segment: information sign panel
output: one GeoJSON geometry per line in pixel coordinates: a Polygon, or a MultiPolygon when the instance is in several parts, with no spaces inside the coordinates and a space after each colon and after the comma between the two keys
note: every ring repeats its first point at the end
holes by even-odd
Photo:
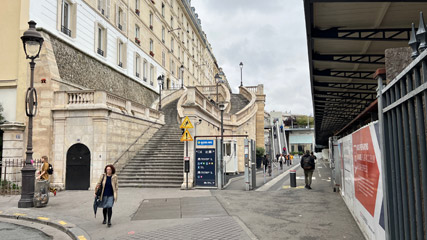
{"type": "Polygon", "coordinates": [[[196,149],[196,185],[199,186],[206,186],[213,187],[216,185],[215,178],[215,149],[196,149]]]}

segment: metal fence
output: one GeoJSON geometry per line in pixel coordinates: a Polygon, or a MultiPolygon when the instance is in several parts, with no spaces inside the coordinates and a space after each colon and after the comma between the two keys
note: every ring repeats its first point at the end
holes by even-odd
{"type": "Polygon", "coordinates": [[[416,34],[413,24],[410,45],[413,51],[412,55],[414,60],[394,79],[384,88],[382,83],[383,77],[378,77],[379,89],[379,112],[383,170],[384,192],[384,217],[388,239],[427,239],[427,169],[426,138],[427,92],[427,68],[426,33],[423,19],[421,14],[420,26],[416,34]]]}
{"type": "MultiPolygon", "coordinates": [[[[21,193],[22,181],[21,169],[25,166],[25,159],[4,159],[1,161],[0,176],[0,195],[15,195],[21,193]]],[[[42,163],[41,159],[33,160],[33,165],[37,170],[40,170],[42,163]]]]}

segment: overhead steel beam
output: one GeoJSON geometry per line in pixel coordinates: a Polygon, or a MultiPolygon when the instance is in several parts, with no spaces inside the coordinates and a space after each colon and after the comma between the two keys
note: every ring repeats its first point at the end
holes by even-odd
{"type": "Polygon", "coordinates": [[[401,28],[379,29],[339,29],[338,27],[334,27],[329,29],[323,30],[314,28],[312,31],[312,38],[338,39],[339,40],[353,40],[376,41],[409,41],[411,28],[401,28]]]}
{"type": "Polygon", "coordinates": [[[383,54],[322,54],[314,53],[313,56],[313,60],[316,61],[325,61],[343,63],[368,64],[381,64],[381,65],[385,64],[385,55],[383,54]]]}
{"type": "Polygon", "coordinates": [[[315,90],[318,91],[329,91],[334,92],[332,91],[337,91],[341,93],[355,93],[372,94],[376,94],[376,93],[375,89],[369,89],[353,88],[335,87],[331,87],[315,86],[315,90]]]}
{"type": "Polygon", "coordinates": [[[374,82],[366,83],[341,82],[324,82],[314,81],[313,84],[313,86],[326,87],[335,87],[346,88],[361,89],[361,87],[370,87],[369,89],[378,87],[378,84],[374,82]]]}
{"type": "Polygon", "coordinates": [[[333,70],[329,69],[323,70],[314,69],[313,74],[313,75],[317,76],[330,77],[344,78],[361,79],[370,80],[374,81],[373,76],[374,75],[374,71],[345,71],[333,70]]]}

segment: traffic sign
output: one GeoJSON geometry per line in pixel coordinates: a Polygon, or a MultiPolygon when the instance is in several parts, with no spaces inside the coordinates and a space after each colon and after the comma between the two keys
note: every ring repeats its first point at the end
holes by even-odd
{"type": "Polygon", "coordinates": [[[187,129],[185,129],[185,131],[180,140],[181,142],[188,141],[193,141],[193,138],[192,137],[187,129]]]}
{"type": "Polygon", "coordinates": [[[180,127],[182,129],[186,129],[193,128],[193,126],[189,118],[187,117],[189,116],[186,116],[183,121],[180,127]]]}

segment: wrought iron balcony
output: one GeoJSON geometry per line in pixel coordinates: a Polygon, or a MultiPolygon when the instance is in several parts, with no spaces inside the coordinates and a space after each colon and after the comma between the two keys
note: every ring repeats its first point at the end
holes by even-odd
{"type": "Polygon", "coordinates": [[[122,27],[122,25],[120,24],[118,24],[118,28],[121,30],[123,30],[122,27]]]}
{"type": "Polygon", "coordinates": [[[98,48],[97,51],[97,53],[101,55],[102,56],[104,56],[104,51],[102,49],[98,48]]]}
{"type": "Polygon", "coordinates": [[[137,75],[135,76],[139,78],[140,75],[137,71],[135,75],[137,75]]]}
{"type": "Polygon", "coordinates": [[[62,25],[61,27],[61,31],[65,34],[71,37],[71,30],[66,27],[62,25]]]}
{"type": "Polygon", "coordinates": [[[119,62],[118,65],[119,67],[123,67],[123,63],[121,62],[119,62]]]}

